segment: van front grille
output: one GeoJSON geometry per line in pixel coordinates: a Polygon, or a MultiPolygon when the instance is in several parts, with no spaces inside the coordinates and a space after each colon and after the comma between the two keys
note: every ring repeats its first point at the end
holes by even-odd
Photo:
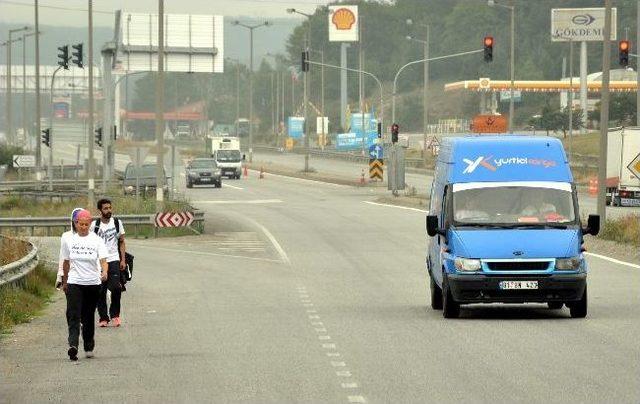
{"type": "Polygon", "coordinates": [[[551,263],[548,261],[501,261],[497,262],[486,262],[488,268],[492,271],[543,271],[548,269],[551,263]]]}

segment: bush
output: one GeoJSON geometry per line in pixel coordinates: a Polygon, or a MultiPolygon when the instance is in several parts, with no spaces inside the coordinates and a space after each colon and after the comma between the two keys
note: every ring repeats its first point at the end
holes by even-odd
{"type": "Polygon", "coordinates": [[[9,146],[3,144],[0,147],[0,165],[7,165],[8,170],[12,170],[13,162],[13,155],[20,155],[25,154],[23,147],[9,146]]]}
{"type": "Polygon", "coordinates": [[[600,232],[599,237],[605,239],[623,243],[631,244],[640,247],[640,215],[636,214],[630,214],[626,216],[614,219],[607,220],[600,232]]]}

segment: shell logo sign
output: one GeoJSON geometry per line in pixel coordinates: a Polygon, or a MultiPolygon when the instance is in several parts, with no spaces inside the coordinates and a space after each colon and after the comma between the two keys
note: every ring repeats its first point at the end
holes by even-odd
{"type": "Polygon", "coordinates": [[[358,7],[354,5],[337,5],[335,6],[329,6],[328,24],[329,28],[329,40],[336,42],[353,42],[359,40],[358,25],[358,7]]]}
{"type": "Polygon", "coordinates": [[[352,27],[355,22],[356,18],[352,11],[346,8],[341,8],[332,14],[332,22],[338,30],[348,30],[352,27]]]}

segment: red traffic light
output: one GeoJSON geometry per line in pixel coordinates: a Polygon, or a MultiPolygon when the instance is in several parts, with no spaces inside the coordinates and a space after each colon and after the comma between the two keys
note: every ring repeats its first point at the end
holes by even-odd
{"type": "Polygon", "coordinates": [[[484,37],[484,45],[485,47],[489,47],[493,46],[494,41],[493,37],[489,36],[485,36],[487,37],[484,37]]]}
{"type": "Polygon", "coordinates": [[[619,42],[619,50],[622,51],[628,51],[630,45],[628,40],[623,40],[619,42]]]}

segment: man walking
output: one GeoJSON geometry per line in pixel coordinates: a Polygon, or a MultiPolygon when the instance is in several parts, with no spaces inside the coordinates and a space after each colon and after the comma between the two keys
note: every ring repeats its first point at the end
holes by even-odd
{"type": "Polygon", "coordinates": [[[100,294],[97,306],[100,318],[99,323],[100,327],[106,327],[111,319],[117,328],[121,325],[120,313],[121,309],[122,278],[126,267],[125,255],[126,251],[125,240],[125,231],[121,221],[112,216],[113,210],[111,201],[107,199],[100,199],[97,204],[97,207],[100,211],[101,217],[92,223],[92,231],[103,239],[108,251],[107,263],[108,265],[108,277],[106,281],[102,283],[100,294]],[[107,290],[111,291],[111,305],[107,309],[107,290]]]}

